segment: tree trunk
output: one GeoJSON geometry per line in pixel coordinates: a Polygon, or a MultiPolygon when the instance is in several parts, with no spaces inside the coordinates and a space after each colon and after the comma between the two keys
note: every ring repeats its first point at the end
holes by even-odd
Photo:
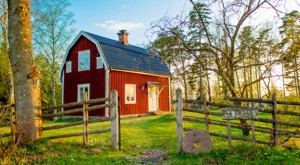
{"type": "Polygon", "coordinates": [[[39,82],[40,73],[36,65],[34,64],[32,46],[32,41],[30,21],[30,0],[8,0],[8,24],[9,46],[9,55],[13,76],[14,89],[14,93],[16,104],[16,124],[18,132],[17,133],[17,138],[20,139],[22,144],[26,143],[28,139],[29,140],[36,140],[41,136],[39,132],[39,128],[41,127],[41,119],[35,116],[40,113],[41,102],[40,99],[40,80],[39,82]]]}
{"type": "Polygon", "coordinates": [[[285,75],[284,68],[284,64],[283,60],[281,60],[282,66],[282,83],[283,93],[283,97],[284,99],[286,95],[285,92],[285,75]]]}
{"type": "Polygon", "coordinates": [[[199,76],[200,80],[199,83],[199,87],[200,97],[200,101],[203,101],[203,81],[202,77],[203,73],[202,75],[202,69],[200,65],[199,76]]]}
{"type": "Polygon", "coordinates": [[[185,99],[189,100],[188,99],[188,85],[186,80],[186,76],[184,72],[182,77],[183,77],[184,88],[185,94],[185,99]]]}
{"type": "Polygon", "coordinates": [[[212,100],[211,92],[210,81],[208,73],[208,71],[206,71],[207,78],[206,76],[207,80],[207,83],[208,87],[207,85],[208,93],[208,99],[210,103],[212,100]]]}

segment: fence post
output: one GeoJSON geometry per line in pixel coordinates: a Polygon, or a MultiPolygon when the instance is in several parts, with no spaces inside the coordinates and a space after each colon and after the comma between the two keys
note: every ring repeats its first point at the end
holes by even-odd
{"type": "Polygon", "coordinates": [[[177,153],[178,153],[182,152],[182,148],[183,132],[183,122],[182,105],[182,93],[181,89],[177,89],[176,92],[176,121],[177,137],[177,153]]]}
{"type": "Polygon", "coordinates": [[[273,132],[274,142],[274,146],[277,146],[278,144],[278,123],[277,108],[277,104],[276,95],[275,92],[272,96],[273,106],[273,111],[272,115],[273,121],[273,132]]]}
{"type": "Polygon", "coordinates": [[[252,137],[253,151],[256,152],[256,143],[255,132],[255,128],[254,121],[255,120],[251,119],[251,127],[252,137]]]}
{"type": "Polygon", "coordinates": [[[83,120],[84,122],[83,127],[84,125],[83,130],[83,144],[86,145],[88,144],[88,113],[87,108],[88,104],[87,106],[86,102],[88,98],[88,96],[87,98],[88,94],[89,93],[85,92],[83,94],[83,120]]]}
{"type": "Polygon", "coordinates": [[[205,95],[204,100],[204,109],[206,113],[205,112],[205,116],[206,124],[205,122],[206,126],[206,131],[209,135],[210,134],[210,130],[209,125],[210,121],[209,120],[209,110],[207,104],[207,99],[205,95]]]}
{"type": "Polygon", "coordinates": [[[112,90],[114,91],[111,91],[110,99],[111,103],[111,136],[111,142],[114,149],[119,150],[120,148],[119,134],[120,132],[119,124],[120,120],[118,108],[118,92],[116,90],[112,90]]]}
{"type": "Polygon", "coordinates": [[[232,142],[231,136],[231,132],[230,128],[231,130],[230,120],[227,120],[228,134],[228,141],[229,149],[229,153],[232,153],[232,142]]]}
{"type": "Polygon", "coordinates": [[[11,105],[10,110],[11,114],[10,115],[10,119],[11,135],[11,139],[13,143],[16,143],[16,132],[17,130],[15,120],[16,116],[15,107],[14,109],[14,105],[15,104],[11,105]]]}
{"type": "Polygon", "coordinates": [[[119,150],[121,150],[121,128],[120,117],[121,109],[120,96],[117,96],[118,100],[118,135],[119,143],[118,141],[119,150]]]}

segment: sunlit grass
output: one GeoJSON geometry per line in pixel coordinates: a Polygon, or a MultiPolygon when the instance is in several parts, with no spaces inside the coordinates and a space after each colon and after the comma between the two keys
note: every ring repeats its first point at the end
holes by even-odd
{"type": "MultiPolygon", "coordinates": [[[[167,158],[159,164],[300,164],[300,153],[299,149],[284,149],[279,147],[274,148],[264,145],[257,145],[257,153],[253,153],[252,148],[252,144],[244,142],[233,140],[233,153],[228,153],[228,140],[223,138],[212,137],[214,148],[210,153],[190,154],[176,154],[176,127],[175,112],[166,115],[150,116],[135,118],[121,119],[121,142],[122,146],[120,151],[116,151],[112,148],[110,140],[110,133],[105,133],[97,135],[89,135],[89,146],[82,146],[82,136],[68,138],[49,140],[47,138],[36,143],[28,146],[27,151],[22,163],[51,164],[136,164],[141,163],[135,158],[141,155],[141,152],[146,149],[158,149],[167,151],[167,158]],[[97,147],[101,148],[102,152],[92,152],[91,149],[97,147]]],[[[44,132],[44,137],[69,133],[82,132],[82,126],[76,126],[63,129],[53,130],[44,132]]],[[[89,125],[89,130],[97,130],[110,127],[110,122],[96,123],[89,125]]],[[[184,127],[195,128],[205,131],[205,125],[203,124],[188,122],[184,122],[184,127]]],[[[43,127],[52,125],[63,124],[71,121],[69,120],[48,121],[43,123],[43,127]]],[[[211,126],[210,129],[213,132],[227,134],[227,128],[219,126],[211,126]]],[[[269,135],[260,133],[257,133],[257,139],[261,139],[268,140],[269,135]]],[[[232,135],[243,135],[240,129],[232,129],[232,135]]],[[[203,117],[204,115],[183,112],[185,115],[203,117]]],[[[259,121],[254,124],[261,124],[259,121]]],[[[217,117],[214,119],[221,119],[217,117]]]]}

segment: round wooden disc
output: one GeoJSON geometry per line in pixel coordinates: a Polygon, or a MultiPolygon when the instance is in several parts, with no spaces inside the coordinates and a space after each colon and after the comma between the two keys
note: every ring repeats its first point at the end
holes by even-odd
{"type": "Polygon", "coordinates": [[[211,137],[210,139],[210,135],[203,131],[199,130],[192,130],[187,133],[183,139],[182,144],[182,145],[184,152],[189,153],[198,153],[202,151],[206,152],[211,151],[213,147],[211,137]]]}

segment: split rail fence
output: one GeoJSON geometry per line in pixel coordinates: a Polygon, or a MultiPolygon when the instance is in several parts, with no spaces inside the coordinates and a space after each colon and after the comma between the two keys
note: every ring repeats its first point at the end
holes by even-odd
{"type": "MultiPolygon", "coordinates": [[[[109,132],[111,132],[111,143],[114,149],[119,150],[121,145],[120,142],[120,117],[118,105],[118,94],[116,90],[112,90],[110,96],[110,98],[108,97],[90,100],[87,100],[87,93],[83,93],[83,101],[79,102],[75,102],[66,104],[49,107],[42,108],[42,113],[40,117],[43,118],[53,118],[65,115],[69,115],[83,112],[83,121],[72,122],[64,124],[44,127],[41,127],[39,131],[42,136],[44,131],[46,131],[65,128],[79,125],[83,125],[83,131],[81,132],[45,137],[44,138],[56,139],[79,136],[83,136],[83,144],[86,145],[88,144],[88,135],[93,134],[99,134],[109,132]],[[100,117],[89,119],[89,112],[97,110],[104,108],[110,108],[110,117],[100,117]],[[104,122],[111,121],[110,128],[106,128],[98,130],[89,131],[88,124],[95,123],[104,122]],[[62,112],[56,112],[57,109],[61,109],[62,108],[67,109],[65,108],[71,109],[62,112]],[[91,104],[98,104],[103,103],[105,104],[89,106],[91,104]],[[81,109],[77,107],[82,106],[81,109]],[[57,113],[51,113],[55,112],[57,113]]],[[[10,133],[0,135],[2,137],[9,136],[12,134],[10,133]]],[[[4,108],[10,108],[13,106],[9,106],[4,108]]],[[[0,107],[3,109],[4,107],[0,107]]],[[[9,114],[5,115],[8,116],[9,114]]]]}
{"type": "Polygon", "coordinates": [[[11,132],[9,133],[5,133],[0,135],[0,137],[8,137],[16,134],[14,134],[15,129],[12,127],[14,127],[13,122],[15,116],[14,109],[14,104],[8,104],[10,105],[5,105],[1,106],[0,104],[0,128],[10,126],[11,128],[11,132]]]}
{"type": "MultiPolygon", "coordinates": [[[[230,139],[228,140],[231,141],[231,139],[254,143],[255,146],[256,143],[270,145],[275,146],[280,145],[279,140],[279,136],[288,137],[285,139],[294,138],[300,138],[300,130],[299,132],[300,124],[298,121],[300,120],[300,113],[298,112],[283,110],[278,110],[277,108],[279,104],[284,105],[291,105],[300,106],[300,102],[284,101],[280,101],[276,99],[276,95],[273,95],[272,100],[253,99],[245,98],[229,98],[230,101],[235,102],[251,102],[259,104],[264,103],[268,104],[272,108],[266,109],[267,108],[256,107],[259,113],[267,113],[272,114],[272,119],[265,118],[251,119],[251,124],[253,121],[266,123],[272,125],[271,127],[263,126],[253,126],[252,138],[247,137],[243,136],[232,136],[230,133],[230,128],[242,129],[246,127],[237,122],[232,122],[229,124],[228,120],[218,119],[224,115],[222,112],[214,111],[210,110],[209,107],[228,108],[237,108],[241,110],[249,109],[253,109],[253,108],[242,106],[237,106],[233,104],[224,104],[213,102],[194,100],[182,100],[182,93],[180,89],[176,89],[176,112],[177,134],[177,152],[182,152],[182,143],[184,132],[196,129],[194,128],[188,128],[184,127],[184,122],[190,122],[206,124],[205,125],[206,132],[212,136],[230,139]],[[223,126],[228,128],[228,134],[223,134],[216,132],[212,131],[211,125],[218,126],[223,126]],[[269,140],[259,140],[255,138],[254,132],[266,133],[270,136],[269,140]],[[297,118],[296,122],[288,122],[279,120],[278,115],[283,116],[287,116],[297,118]],[[189,114],[195,114],[195,113],[204,115],[204,117],[186,116],[182,115],[184,111],[189,112],[194,112],[189,114]],[[211,119],[213,115],[214,116],[220,117],[218,118],[211,119]],[[284,129],[281,127],[288,127],[288,129],[284,129]],[[188,105],[194,105],[192,106],[186,106],[188,105]]],[[[247,125],[248,129],[251,130],[250,126],[247,125]]]]}

